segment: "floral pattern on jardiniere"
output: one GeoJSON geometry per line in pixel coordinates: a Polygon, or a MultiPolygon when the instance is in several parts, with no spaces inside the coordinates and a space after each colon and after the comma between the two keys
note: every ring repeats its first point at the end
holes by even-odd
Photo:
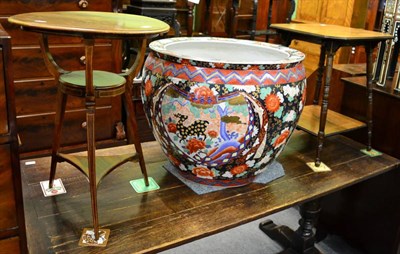
{"type": "Polygon", "coordinates": [[[304,94],[306,86],[304,66],[299,62],[282,64],[284,68],[280,69],[274,65],[271,71],[261,70],[251,65],[245,68],[241,65],[239,70],[233,71],[224,64],[224,70],[211,68],[206,64],[202,67],[191,65],[191,61],[182,60],[151,53],[146,60],[143,76],[142,98],[147,117],[152,128],[154,135],[161,145],[164,152],[173,165],[179,169],[183,176],[198,182],[214,185],[238,186],[249,183],[254,176],[265,170],[267,166],[283,149],[295,127],[304,106],[304,94]]]}

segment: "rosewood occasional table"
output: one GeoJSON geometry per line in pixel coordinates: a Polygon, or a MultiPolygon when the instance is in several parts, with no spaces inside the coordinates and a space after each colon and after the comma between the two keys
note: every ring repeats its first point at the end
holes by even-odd
{"type": "Polygon", "coordinates": [[[57,107],[55,121],[55,131],[53,143],[49,188],[52,188],[57,163],[65,161],[70,163],[76,167],[88,177],[90,186],[92,215],[94,231],[94,241],[98,243],[99,235],[97,200],[97,186],[103,178],[114,169],[126,162],[132,160],[138,160],[144,177],[145,186],[149,185],[140,142],[137,131],[137,126],[132,101],[131,87],[134,79],[142,67],[145,51],[147,46],[146,39],[154,37],[169,30],[169,26],[165,23],[156,19],[135,15],[107,12],[66,11],[62,12],[40,12],[20,14],[9,18],[9,22],[19,25],[24,30],[41,33],[41,47],[47,67],[56,80],[58,85],[57,107]],[[125,155],[113,155],[105,157],[96,156],[94,125],[95,124],[96,98],[110,97],[121,95],[124,103],[130,125],[130,133],[137,153],[125,155]],[[59,153],[61,130],[66,105],[67,95],[85,98],[87,133],[87,157],[77,156],[59,153]],[[137,39],[140,43],[140,51],[134,63],[126,73],[117,74],[93,69],[95,39],[137,39]],[[58,66],[50,52],[48,42],[48,35],[73,36],[82,38],[85,49],[85,57],[86,65],[84,70],[67,71],[58,66]]]}
{"type": "Polygon", "coordinates": [[[336,134],[366,126],[365,124],[335,112],[328,110],[329,93],[333,64],[333,59],[336,52],[340,47],[347,46],[364,46],[367,56],[367,97],[366,122],[368,134],[367,148],[365,152],[373,154],[371,146],[372,128],[372,91],[373,87],[372,78],[372,68],[373,64],[372,55],[374,49],[378,43],[392,38],[392,35],[383,33],[360,29],[340,26],[314,23],[294,23],[290,24],[272,24],[271,28],[276,29],[281,35],[286,45],[289,45],[293,39],[319,44],[321,45],[321,49],[316,87],[313,105],[309,105],[305,107],[298,124],[299,128],[318,137],[318,142],[315,161],[315,164],[311,163],[308,165],[315,169],[323,165],[320,158],[325,136],[336,134]],[[326,75],[323,89],[322,106],[318,106],[324,68],[325,64],[326,59],[326,75]]]}

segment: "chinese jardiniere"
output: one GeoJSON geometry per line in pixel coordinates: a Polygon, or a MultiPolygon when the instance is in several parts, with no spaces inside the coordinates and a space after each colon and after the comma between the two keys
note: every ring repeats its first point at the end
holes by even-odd
{"type": "Polygon", "coordinates": [[[180,171],[183,176],[194,181],[212,185],[239,186],[249,183],[253,177],[266,169],[268,165],[283,149],[296,125],[304,105],[306,82],[303,64],[304,54],[296,50],[277,45],[260,42],[222,38],[200,37],[186,38],[180,37],[155,41],[150,44],[151,52],[146,60],[143,72],[142,95],[146,115],[156,137],[169,160],[180,171]]]}

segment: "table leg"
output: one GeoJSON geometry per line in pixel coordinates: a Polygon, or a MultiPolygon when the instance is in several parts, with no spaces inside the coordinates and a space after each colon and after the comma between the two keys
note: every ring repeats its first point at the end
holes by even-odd
{"type": "Polygon", "coordinates": [[[276,241],[280,244],[286,249],[281,253],[300,253],[309,254],[320,253],[318,249],[315,246],[315,238],[314,227],[316,223],[321,209],[319,200],[314,200],[305,203],[301,205],[300,210],[301,218],[299,222],[299,227],[295,232],[286,226],[279,226],[275,224],[270,220],[260,223],[259,228],[265,233],[272,239],[276,241]]]}
{"type": "Polygon", "coordinates": [[[372,58],[373,50],[376,45],[366,45],[365,48],[366,53],[367,57],[367,74],[366,72],[367,78],[367,130],[367,151],[371,151],[372,149],[372,134],[373,122],[372,118],[373,110],[373,83],[372,78],[373,66],[373,62],[372,58]]]}
{"type": "Polygon", "coordinates": [[[327,118],[328,106],[329,94],[330,84],[333,66],[333,59],[336,52],[339,47],[335,43],[331,41],[332,42],[327,42],[324,46],[327,56],[327,66],[326,72],[325,83],[323,87],[323,95],[320,116],[320,123],[318,135],[318,142],[316,154],[315,165],[317,167],[319,167],[321,163],[320,155],[323,147],[323,143],[325,135],[325,127],[327,118]]]}
{"type": "Polygon", "coordinates": [[[207,35],[211,35],[212,21],[211,16],[212,18],[212,4],[213,6],[212,0],[206,0],[206,9],[205,16],[204,20],[205,26],[203,30],[203,32],[207,35]]]}
{"type": "Polygon", "coordinates": [[[132,92],[134,79],[140,71],[143,65],[146,53],[147,45],[147,39],[144,38],[139,41],[138,53],[134,62],[126,74],[127,82],[126,89],[123,97],[123,101],[129,124],[128,132],[129,136],[129,141],[133,141],[136,151],[139,157],[139,163],[142,173],[144,177],[145,186],[149,186],[149,182],[146,168],[143,153],[139,136],[137,129],[137,124],[135,112],[134,107],[132,101],[132,92]]]}
{"type": "Polygon", "coordinates": [[[88,162],[89,180],[91,200],[93,227],[96,242],[99,238],[99,224],[98,220],[97,197],[97,185],[96,176],[95,153],[95,98],[93,80],[93,69],[92,62],[93,58],[94,40],[92,39],[84,39],[85,45],[86,69],[86,94],[85,98],[87,130],[87,146],[88,162]]]}
{"type": "Polygon", "coordinates": [[[192,37],[193,35],[193,13],[194,3],[192,2],[187,1],[188,12],[187,15],[187,35],[188,37],[192,37]]]}
{"type": "Polygon", "coordinates": [[[58,157],[58,151],[60,147],[61,135],[62,126],[64,118],[67,99],[67,95],[63,93],[60,89],[58,89],[57,94],[56,108],[55,119],[54,129],[53,140],[51,158],[50,176],[49,179],[49,188],[52,188],[55,176],[58,160],[57,155],[58,157]]]}
{"type": "Polygon", "coordinates": [[[238,16],[239,12],[238,11],[239,5],[239,1],[237,0],[232,0],[232,5],[230,9],[232,18],[230,30],[230,34],[228,35],[232,38],[234,38],[236,37],[236,33],[238,22],[238,16]]]}
{"type": "Polygon", "coordinates": [[[127,119],[130,123],[130,127],[132,131],[132,133],[130,134],[134,144],[137,155],[138,153],[139,159],[139,163],[144,179],[145,186],[149,186],[149,183],[148,176],[144,159],[142,148],[137,129],[137,123],[133,105],[132,100],[132,95],[128,88],[127,88],[123,98],[123,102],[126,109],[127,115],[127,119]]]}
{"type": "Polygon", "coordinates": [[[95,109],[94,105],[86,104],[86,108],[87,112],[86,113],[87,130],[88,158],[89,176],[90,194],[91,198],[92,214],[93,226],[95,237],[96,242],[99,237],[98,209],[97,208],[97,187],[96,176],[95,153],[95,137],[94,133],[95,113],[95,109]]]}
{"type": "MultiPolygon", "coordinates": [[[[55,176],[58,159],[58,151],[60,146],[62,125],[64,118],[67,99],[67,95],[58,89],[57,94],[57,101],[55,117],[54,129],[52,151],[51,158],[51,162],[49,182],[49,188],[52,188],[55,176]]],[[[43,58],[47,67],[49,71],[55,78],[58,82],[60,74],[66,73],[55,61],[50,51],[48,41],[48,35],[42,34],[39,41],[43,58]]]]}
{"type": "Polygon", "coordinates": [[[316,84],[315,90],[313,103],[314,105],[318,105],[319,102],[320,92],[322,84],[322,80],[325,67],[326,49],[324,44],[321,45],[321,46],[319,62],[318,69],[316,84]]]}

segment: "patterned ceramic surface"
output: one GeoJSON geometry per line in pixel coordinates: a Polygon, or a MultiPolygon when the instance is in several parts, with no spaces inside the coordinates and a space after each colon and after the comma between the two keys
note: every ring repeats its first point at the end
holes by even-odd
{"type": "Polygon", "coordinates": [[[156,41],[149,44],[152,51],[145,63],[142,87],[142,97],[148,119],[153,129],[154,134],[172,164],[179,168],[185,177],[204,184],[230,186],[239,186],[249,183],[254,176],[266,169],[267,165],[282,151],[296,125],[304,105],[306,84],[304,68],[302,62],[304,55],[299,51],[276,45],[244,40],[202,37],[198,38],[185,38],[181,37],[156,41]],[[195,53],[190,56],[190,49],[195,53]]]}

